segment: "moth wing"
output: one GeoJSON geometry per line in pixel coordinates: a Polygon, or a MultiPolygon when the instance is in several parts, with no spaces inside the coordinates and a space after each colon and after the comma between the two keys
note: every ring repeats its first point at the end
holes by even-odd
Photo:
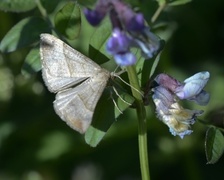
{"type": "Polygon", "coordinates": [[[109,78],[109,72],[102,69],[102,72],[101,72],[96,76],[88,79],[79,85],[73,88],[70,88],[57,93],[56,98],[54,102],[54,108],[56,112],[60,117],[63,120],[72,128],[77,131],[81,133],[85,133],[89,126],[90,126],[95,108],[100,97],[106,85],[109,78]]]}
{"type": "Polygon", "coordinates": [[[93,76],[98,73],[101,69],[101,67],[90,59],[74,49],[69,46],[59,39],[49,34],[41,34],[40,48],[40,52],[42,68],[42,75],[46,85],[51,92],[57,92],[77,84],[83,81],[88,78],[93,76]]]}

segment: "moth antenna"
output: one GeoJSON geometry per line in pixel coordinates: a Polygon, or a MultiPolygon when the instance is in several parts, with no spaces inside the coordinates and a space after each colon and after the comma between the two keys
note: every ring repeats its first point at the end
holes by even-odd
{"type": "Polygon", "coordinates": [[[113,89],[115,93],[122,101],[130,106],[133,105],[123,99],[119,94],[114,86],[113,89]]]}
{"type": "MultiPolygon", "coordinates": [[[[117,73],[113,73],[112,76],[114,76],[120,79],[123,83],[127,85],[133,89],[137,92],[143,97],[144,96],[142,92],[139,91],[139,90],[132,86],[120,77],[117,73]]],[[[122,74],[124,72],[120,73],[119,71],[119,74],[122,74]]]]}
{"type": "Polygon", "coordinates": [[[114,104],[114,105],[121,114],[123,114],[123,113],[118,106],[114,99],[112,95],[111,94],[111,98],[114,104]]]}

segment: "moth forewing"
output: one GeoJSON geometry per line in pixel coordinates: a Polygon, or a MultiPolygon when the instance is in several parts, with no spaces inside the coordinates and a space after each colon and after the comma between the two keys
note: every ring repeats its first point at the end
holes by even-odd
{"type": "Polygon", "coordinates": [[[49,34],[41,34],[40,51],[41,60],[42,68],[42,75],[45,82],[50,92],[57,92],[79,83],[88,78],[93,76],[101,71],[101,67],[90,59],[74,49],[69,46],[59,39],[49,34]]]}
{"type": "Polygon", "coordinates": [[[60,117],[63,120],[72,128],[77,131],[81,133],[85,133],[91,123],[94,111],[98,101],[101,96],[110,76],[110,72],[102,68],[90,59],[83,55],[66,44],[64,42],[49,34],[41,34],[41,39],[40,52],[42,67],[42,73],[43,79],[49,91],[57,93],[56,98],[54,102],[54,108],[56,112],[60,117]]]}

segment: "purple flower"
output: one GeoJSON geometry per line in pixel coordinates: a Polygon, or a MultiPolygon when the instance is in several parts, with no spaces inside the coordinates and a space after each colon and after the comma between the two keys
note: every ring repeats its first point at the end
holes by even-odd
{"type": "Polygon", "coordinates": [[[107,44],[106,48],[109,53],[112,54],[120,53],[129,51],[130,47],[130,43],[131,39],[123,32],[118,29],[114,29],[112,35],[109,39],[107,43],[107,44]]]}
{"type": "Polygon", "coordinates": [[[162,86],[158,86],[152,89],[154,93],[152,97],[154,102],[156,106],[156,110],[157,116],[160,120],[168,126],[170,131],[172,135],[176,136],[177,135],[181,137],[183,139],[185,135],[189,135],[193,132],[190,128],[190,125],[194,124],[195,122],[196,117],[201,115],[204,112],[200,110],[193,110],[185,109],[179,104],[175,98],[174,94],[173,94],[168,90],[162,86]]]}
{"type": "Polygon", "coordinates": [[[200,105],[206,105],[209,101],[209,94],[205,91],[203,89],[207,83],[209,76],[209,72],[200,72],[186,79],[183,83],[168,75],[163,73],[158,75],[154,80],[157,86],[152,89],[154,93],[152,98],[156,106],[157,117],[161,120],[168,126],[170,131],[174,136],[178,135],[182,138],[186,135],[192,134],[192,130],[190,130],[190,125],[194,124],[196,118],[204,112],[200,110],[193,110],[185,109],[179,104],[179,100],[183,100],[184,99],[194,101],[200,105]]]}
{"type": "Polygon", "coordinates": [[[130,52],[130,43],[131,39],[123,32],[122,32],[118,29],[114,29],[112,36],[108,41],[107,44],[106,48],[108,52],[108,53],[113,55],[115,60],[118,65],[123,66],[127,66],[135,64],[136,60],[136,58],[133,53],[130,52]]]}
{"type": "Polygon", "coordinates": [[[143,14],[139,13],[137,14],[130,19],[130,20],[126,22],[126,26],[128,31],[141,31],[145,29],[144,18],[143,14]]]}
{"type": "Polygon", "coordinates": [[[98,25],[104,17],[106,15],[104,14],[103,14],[98,11],[88,9],[84,9],[84,13],[86,18],[91,25],[94,26],[98,25]]]}
{"type": "Polygon", "coordinates": [[[152,33],[148,27],[146,27],[140,32],[142,33],[136,32],[131,32],[131,34],[135,42],[135,47],[139,47],[141,50],[143,56],[147,59],[154,57],[163,47],[165,43],[164,42],[163,40],[162,40],[157,36],[153,33],[152,33]]]}
{"type": "Polygon", "coordinates": [[[130,47],[135,47],[140,48],[144,57],[148,59],[154,56],[161,50],[162,44],[161,40],[149,30],[151,29],[145,25],[144,18],[141,13],[136,13],[128,6],[120,0],[99,0],[96,5],[94,10],[85,9],[84,12],[87,20],[94,26],[98,25],[100,23],[107,13],[109,13],[110,20],[113,28],[113,32],[112,36],[108,41],[107,45],[107,49],[108,53],[112,54],[117,64],[123,66],[133,65],[136,61],[135,55],[130,52],[130,47]]]}
{"type": "Polygon", "coordinates": [[[188,78],[182,84],[181,82],[166,74],[159,74],[155,79],[156,82],[160,85],[164,87],[173,93],[179,98],[183,100],[183,99],[195,101],[197,104],[202,105],[207,105],[208,101],[209,103],[210,96],[207,92],[203,90],[208,81],[210,76],[209,72],[205,71],[206,72],[200,72],[188,78]]]}
{"type": "Polygon", "coordinates": [[[127,52],[123,54],[122,53],[118,54],[115,55],[114,58],[117,64],[121,66],[127,66],[135,64],[136,60],[136,57],[131,52],[127,52]]]}
{"type": "Polygon", "coordinates": [[[176,89],[175,94],[181,99],[193,100],[194,101],[198,104],[201,105],[207,105],[209,101],[210,97],[210,95],[205,91],[203,89],[207,83],[209,79],[210,75],[208,71],[207,73],[206,71],[204,72],[200,72],[188,78],[184,81],[184,84],[180,87],[176,89]]]}

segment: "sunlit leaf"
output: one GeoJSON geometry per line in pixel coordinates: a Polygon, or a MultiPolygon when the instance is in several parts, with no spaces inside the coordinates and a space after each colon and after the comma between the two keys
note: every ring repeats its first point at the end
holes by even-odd
{"type": "Polygon", "coordinates": [[[89,55],[91,59],[96,60],[98,64],[101,64],[108,61],[112,56],[107,53],[106,50],[106,43],[111,34],[111,26],[109,20],[105,20],[107,21],[103,21],[103,22],[96,30],[91,37],[90,42],[89,51],[89,55]]]}
{"type": "Polygon", "coordinates": [[[168,5],[171,6],[183,5],[192,1],[193,0],[174,0],[170,2],[169,1],[168,5]]]}
{"type": "Polygon", "coordinates": [[[14,51],[18,49],[29,45],[35,42],[39,41],[39,37],[41,33],[45,32],[50,32],[50,29],[47,23],[42,18],[36,17],[29,17],[24,19],[19,22],[13,27],[10,30],[5,36],[2,40],[0,46],[0,50],[5,53],[14,51]]]}
{"type": "Polygon", "coordinates": [[[41,69],[40,57],[39,52],[39,46],[37,49],[37,47],[32,49],[31,50],[26,57],[21,71],[22,71],[22,74],[27,77],[31,77],[29,76],[37,72],[41,69]]]}
{"type": "Polygon", "coordinates": [[[61,9],[59,11],[56,15],[55,18],[55,26],[58,31],[62,34],[69,39],[74,39],[79,36],[81,25],[81,20],[80,9],[77,3],[73,2],[69,2],[61,9]]]}
{"type": "Polygon", "coordinates": [[[224,139],[223,135],[219,129],[212,127],[208,129],[206,133],[205,146],[207,162],[209,164],[213,164],[217,162],[222,155],[224,151],[224,139]]]}
{"type": "Polygon", "coordinates": [[[34,0],[1,0],[0,3],[0,10],[6,11],[17,12],[23,12],[28,11],[36,7],[36,4],[34,0]]]}

